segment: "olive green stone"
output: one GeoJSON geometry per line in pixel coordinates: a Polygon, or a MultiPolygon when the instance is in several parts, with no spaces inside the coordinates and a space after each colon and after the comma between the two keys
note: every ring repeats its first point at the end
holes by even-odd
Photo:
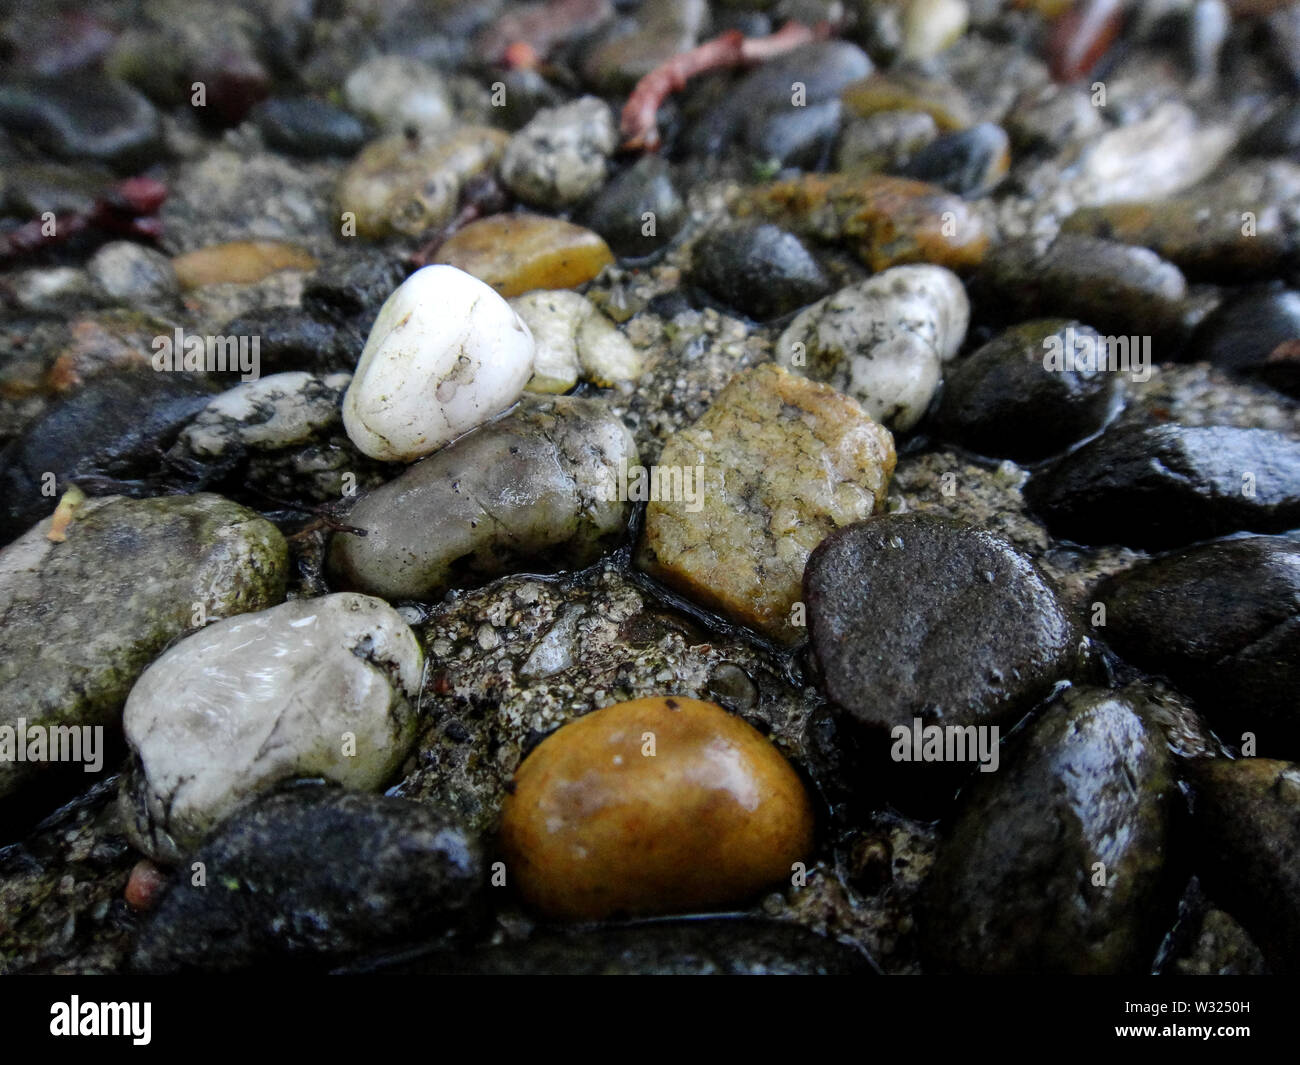
{"type": "MultiPolygon", "coordinates": [[[[250,510],[213,494],[138,500],[110,497],[85,500],[74,512],[63,542],[49,540],[52,518],[45,519],[0,552],[0,725],[17,728],[21,718],[27,726],[114,726],[136,677],[175,639],[214,620],[268,607],[283,600],[288,566],[286,541],[272,524],[250,510]]],[[[14,792],[49,762],[0,760],[0,797],[14,792]]]]}

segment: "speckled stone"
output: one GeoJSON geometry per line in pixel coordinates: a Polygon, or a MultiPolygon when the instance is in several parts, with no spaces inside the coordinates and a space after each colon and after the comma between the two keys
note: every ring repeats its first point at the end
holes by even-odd
{"type": "Polygon", "coordinates": [[[526,126],[511,137],[499,165],[502,182],[521,200],[539,207],[558,210],[573,205],[602,185],[605,179],[607,160],[617,146],[617,132],[610,106],[597,97],[587,96],[565,105],[541,111],[526,126]]]}
{"type": "Polygon", "coordinates": [[[745,372],[732,380],[697,424],[676,434],[663,450],[658,465],[704,471],[696,488],[702,504],[693,510],[686,501],[650,501],[638,559],[643,569],[694,599],[780,641],[792,644],[804,633],[790,618],[808,555],[831,530],[866,517],[881,504],[896,461],[891,433],[875,424],[855,402],[829,388],[769,365],[745,372]]]}
{"type": "Polygon", "coordinates": [[[576,287],[595,278],[605,266],[613,262],[613,255],[604,240],[592,231],[559,219],[527,214],[495,215],[472,223],[452,236],[439,249],[436,262],[458,267],[489,284],[505,297],[513,297],[537,289],[562,289],[576,287]]]}
{"type": "Polygon", "coordinates": [[[355,215],[356,235],[372,239],[397,234],[414,237],[445,224],[454,215],[463,186],[471,178],[497,165],[509,137],[504,132],[483,127],[466,127],[447,135],[411,139],[399,133],[368,144],[340,176],[334,196],[337,212],[355,215]]]}

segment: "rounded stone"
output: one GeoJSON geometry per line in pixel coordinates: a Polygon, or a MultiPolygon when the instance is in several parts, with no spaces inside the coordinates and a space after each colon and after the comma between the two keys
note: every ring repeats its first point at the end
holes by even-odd
{"type": "Polygon", "coordinates": [[[797,237],[771,224],[740,223],[709,231],[695,244],[689,278],[725,304],[758,321],[782,316],[803,307],[824,295],[831,286],[817,261],[797,237]]]}
{"type": "Polygon", "coordinates": [[[1076,667],[1080,635],[1051,588],[1030,561],[1003,539],[977,527],[926,513],[903,513],[868,519],[831,534],[810,556],[803,580],[809,633],[827,697],[839,709],[863,725],[885,728],[911,726],[916,718],[952,726],[1010,721],[1041,699],[1076,667]]]}
{"type": "Polygon", "coordinates": [[[500,843],[512,881],[528,905],[546,916],[571,920],[600,919],[620,915],[688,912],[742,902],[790,876],[792,864],[807,857],[813,842],[813,811],[801,780],[772,744],[746,723],[716,705],[682,697],[653,697],[609,706],[573,721],[542,742],[522,763],[503,809],[500,843]]]}
{"type": "Polygon", "coordinates": [[[961,280],[944,267],[928,265],[898,266],[840,291],[801,312],[778,339],[775,348],[777,362],[795,372],[826,383],[856,399],[873,419],[894,430],[908,430],[922,418],[939,384],[942,363],[952,358],[964,340],[971,309],[961,280]]]}
{"type": "Polygon", "coordinates": [[[953,364],[946,372],[942,399],[934,421],[938,434],[979,453],[1024,463],[1049,457],[1102,428],[1115,407],[1121,379],[1102,370],[1066,366],[1059,370],[1048,368],[1043,361],[1053,339],[1068,352],[1080,337],[1100,346],[1103,340],[1094,330],[1078,323],[1051,319],[1026,322],[1005,331],[967,357],[953,364]]]}
{"type": "Polygon", "coordinates": [[[348,592],[314,599],[295,600],[267,610],[217,622],[172,647],[145,671],[132,689],[123,716],[126,737],[135,755],[134,773],[124,782],[121,803],[128,835],[141,850],[162,861],[177,861],[214,825],[246,798],[297,777],[322,777],[360,791],[382,786],[404,759],[417,729],[415,703],[421,680],[422,653],[414,633],[397,612],[381,600],[348,592]]]}
{"type": "Polygon", "coordinates": [[[366,456],[387,461],[412,461],[435,450],[509,407],[519,398],[533,371],[534,341],[526,326],[500,295],[469,274],[450,266],[429,266],[414,273],[386,300],[371,330],[343,404],[344,425],[351,440],[366,456]]]}

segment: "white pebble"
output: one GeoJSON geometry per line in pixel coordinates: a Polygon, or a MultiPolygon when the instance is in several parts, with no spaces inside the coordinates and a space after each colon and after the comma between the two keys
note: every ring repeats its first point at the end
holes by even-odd
{"type": "Polygon", "coordinates": [[[533,372],[535,344],[528,327],[493,288],[455,267],[439,265],[422,268],[405,281],[384,303],[369,336],[343,404],[344,425],[351,440],[366,456],[387,461],[416,461],[508,408],[520,397],[533,372]]]}
{"type": "Polygon", "coordinates": [[[243,800],[294,777],[322,777],[352,789],[373,790],[383,786],[401,764],[414,739],[423,654],[414,633],[397,612],[384,601],[351,592],[295,601],[211,624],[171,648],[148,668],[133,687],[124,710],[124,729],[140,764],[123,796],[124,819],[133,842],[156,858],[175,861],[243,800]]]}

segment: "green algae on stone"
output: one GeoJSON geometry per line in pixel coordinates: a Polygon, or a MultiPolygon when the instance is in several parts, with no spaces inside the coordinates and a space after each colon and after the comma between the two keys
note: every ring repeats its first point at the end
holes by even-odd
{"type": "Polygon", "coordinates": [[[1162,930],[1162,914],[1172,920],[1165,867],[1176,787],[1162,735],[1148,724],[1148,710],[1140,696],[1097,689],[1072,689],[1051,704],[1005,756],[999,773],[975,775],[925,885],[919,920],[928,972],[1134,974],[1148,971],[1162,930]]]}
{"type": "MultiPolygon", "coordinates": [[[[61,544],[48,540],[51,518],[40,522],[0,554],[0,724],[16,727],[20,718],[29,726],[112,726],[133,683],[156,656],[176,638],[208,622],[273,605],[284,598],[288,547],[276,527],[250,510],[210,493],[192,496],[134,500],[112,497],[87,500],[76,512],[61,544]]],[[[0,797],[12,793],[48,763],[0,761],[0,797]]]]}
{"type": "Polygon", "coordinates": [[[799,598],[804,565],[811,551],[834,529],[864,519],[881,505],[896,461],[891,433],[877,424],[849,397],[770,364],[737,375],[698,422],[671,438],[659,458],[659,468],[694,476],[694,491],[689,497],[652,499],[647,505],[645,530],[638,554],[639,567],[690,597],[784,643],[795,643],[805,631],[791,620],[791,609],[799,598]]]}

